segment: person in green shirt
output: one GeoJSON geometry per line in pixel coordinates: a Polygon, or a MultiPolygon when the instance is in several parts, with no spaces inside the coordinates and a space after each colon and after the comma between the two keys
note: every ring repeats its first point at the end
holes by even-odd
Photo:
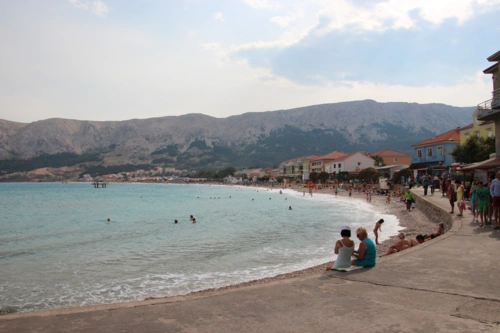
{"type": "Polygon", "coordinates": [[[404,194],[404,195],[406,199],[406,207],[407,211],[411,211],[411,207],[413,200],[412,194],[408,189],[404,194]]]}
{"type": "Polygon", "coordinates": [[[477,184],[477,188],[475,191],[477,199],[477,210],[479,214],[480,220],[480,227],[484,227],[484,213],[487,212],[488,208],[488,201],[489,191],[486,187],[485,189],[483,182],[479,181],[477,184]]]}

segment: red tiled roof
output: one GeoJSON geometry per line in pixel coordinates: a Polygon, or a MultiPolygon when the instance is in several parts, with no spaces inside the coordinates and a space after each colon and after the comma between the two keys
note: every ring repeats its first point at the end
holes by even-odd
{"type": "Polygon", "coordinates": [[[438,135],[432,138],[422,141],[411,146],[411,147],[415,147],[424,145],[428,145],[441,142],[452,141],[450,142],[456,141],[460,142],[460,127],[454,129],[444,133],[438,135]]]}
{"type": "Polygon", "coordinates": [[[390,149],[383,149],[376,152],[370,154],[370,155],[375,156],[379,156],[384,157],[384,156],[388,157],[388,156],[392,157],[396,156],[401,157],[408,157],[411,155],[390,149]]]}
{"type": "Polygon", "coordinates": [[[370,156],[365,153],[367,152],[361,151],[355,151],[357,152],[353,152],[346,154],[346,155],[339,158],[335,159],[335,161],[342,161],[355,154],[358,153],[366,155],[368,157],[370,156]]]}
{"type": "Polygon", "coordinates": [[[345,153],[337,151],[335,151],[328,154],[324,155],[321,156],[319,155],[313,160],[320,160],[331,159],[333,160],[341,157],[346,155],[345,153]]]}

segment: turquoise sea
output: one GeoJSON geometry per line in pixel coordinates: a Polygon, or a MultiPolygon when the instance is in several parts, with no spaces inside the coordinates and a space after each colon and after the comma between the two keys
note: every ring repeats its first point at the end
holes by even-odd
{"type": "Polygon", "coordinates": [[[385,219],[382,241],[398,231],[398,221],[395,216],[380,214],[364,201],[346,197],[316,194],[312,197],[291,190],[269,189],[234,186],[154,184],[111,184],[106,188],[95,189],[90,183],[0,183],[0,308],[7,306],[16,307],[19,312],[56,308],[140,300],[150,296],[158,297],[180,295],[200,290],[225,286],[299,270],[334,260],[333,243],[339,238],[340,226],[346,224],[354,228],[364,224],[370,231],[379,218],[385,219]],[[198,223],[194,224],[188,218],[193,214],[198,223]]]}

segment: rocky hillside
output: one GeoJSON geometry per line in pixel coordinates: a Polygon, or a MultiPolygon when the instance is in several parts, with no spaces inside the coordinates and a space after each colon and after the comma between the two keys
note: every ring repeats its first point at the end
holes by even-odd
{"type": "MultiPolygon", "coordinates": [[[[58,156],[73,156],[72,163],[82,163],[87,160],[106,165],[135,164],[156,164],[181,168],[219,167],[227,165],[242,167],[274,165],[289,158],[305,155],[326,153],[335,150],[348,152],[355,150],[374,151],[385,147],[408,152],[412,144],[434,135],[471,122],[474,107],[455,107],[439,104],[393,103],[380,103],[370,100],[311,106],[287,110],[248,113],[221,119],[199,114],[110,122],[84,121],[64,119],[49,119],[26,124],[0,120],[0,171],[6,173],[24,160],[48,161],[58,160],[58,156]]],[[[40,165],[50,167],[54,165],[40,165]]]]}

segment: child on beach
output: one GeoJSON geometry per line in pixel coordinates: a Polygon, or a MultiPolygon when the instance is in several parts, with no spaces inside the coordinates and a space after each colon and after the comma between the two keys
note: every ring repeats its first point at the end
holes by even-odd
{"type": "Polygon", "coordinates": [[[381,227],[382,223],[384,223],[384,219],[380,219],[380,220],[376,222],[375,229],[374,227],[373,231],[375,235],[375,241],[376,245],[379,245],[378,238],[378,231],[382,232],[381,227]]]}

